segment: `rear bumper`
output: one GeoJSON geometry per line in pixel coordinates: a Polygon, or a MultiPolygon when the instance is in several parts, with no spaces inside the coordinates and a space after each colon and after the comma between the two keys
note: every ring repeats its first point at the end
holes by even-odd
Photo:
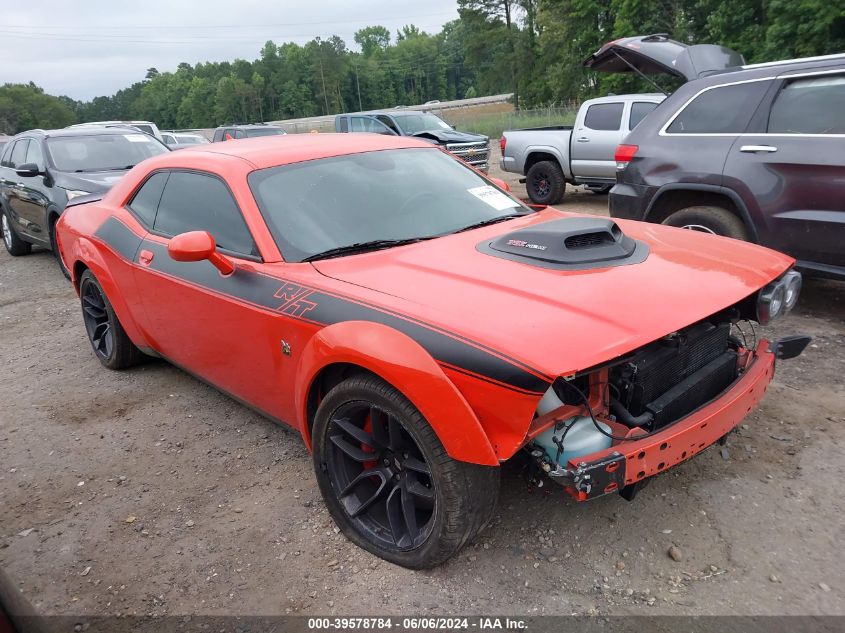
{"type": "Polygon", "coordinates": [[[622,183],[617,183],[611,190],[609,194],[609,212],[611,217],[626,219],[640,220],[644,218],[650,197],[649,186],[622,183]]]}
{"type": "Polygon", "coordinates": [[[583,501],[613,492],[662,472],[692,457],[714,443],[741,423],[747,414],[759,403],[774,375],[775,357],[768,341],[762,340],[740,377],[720,396],[659,433],[641,440],[625,441],[606,450],[582,457],[577,463],[569,462],[563,483],[576,500],[583,501]]]}

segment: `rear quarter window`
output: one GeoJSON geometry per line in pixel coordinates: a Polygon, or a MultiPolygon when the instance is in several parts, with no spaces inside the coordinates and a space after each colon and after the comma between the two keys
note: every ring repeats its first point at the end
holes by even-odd
{"type": "Polygon", "coordinates": [[[643,119],[657,107],[658,103],[648,102],[632,102],[629,123],[629,130],[633,130],[643,119]]]}
{"type": "Polygon", "coordinates": [[[624,103],[610,103],[596,104],[589,106],[585,116],[584,125],[588,128],[600,131],[615,131],[620,129],[624,107],[624,103]]]}
{"type": "Polygon", "coordinates": [[[770,84],[770,79],[716,87],[706,90],[697,96],[678,113],[665,132],[670,134],[710,134],[743,133],[770,84]]]}
{"type": "Polygon", "coordinates": [[[158,206],[161,199],[164,188],[168,178],[168,174],[164,172],[160,172],[152,175],[144,182],[132,199],[128,206],[131,211],[145,224],[149,227],[153,227],[158,206]]]}
{"type": "Polygon", "coordinates": [[[845,134],[845,75],[827,75],[795,79],[785,84],[776,97],[770,112],[768,128],[768,133],[803,134],[845,134]]]}

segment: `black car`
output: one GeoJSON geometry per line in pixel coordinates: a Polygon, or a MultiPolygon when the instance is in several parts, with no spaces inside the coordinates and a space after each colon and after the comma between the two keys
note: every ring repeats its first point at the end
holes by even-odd
{"type": "Polygon", "coordinates": [[[7,143],[0,157],[0,217],[4,244],[8,252],[15,256],[29,253],[33,245],[49,248],[57,255],[54,226],[69,201],[76,197],[108,190],[129,169],[146,158],[169,151],[167,147],[156,139],[133,129],[83,127],[57,130],[32,130],[18,134],[7,143]]]}
{"type": "Polygon", "coordinates": [[[212,142],[217,142],[247,138],[251,138],[278,135],[285,135],[286,133],[282,128],[273,125],[261,123],[255,124],[232,124],[220,126],[216,128],[213,135],[212,142]]]}
{"type": "Polygon", "coordinates": [[[474,167],[486,173],[488,169],[489,147],[489,138],[484,135],[457,131],[450,125],[432,113],[415,110],[395,110],[389,111],[338,115],[335,120],[336,132],[363,132],[415,137],[442,146],[448,151],[474,167]]]}
{"type": "Polygon", "coordinates": [[[615,217],[638,219],[724,235],[761,244],[793,255],[802,269],[817,275],[845,279],[845,54],[750,65],[744,65],[741,56],[726,48],[708,45],[687,46],[659,35],[610,42],[588,60],[586,66],[610,72],[635,70],[648,74],[666,71],[686,81],[631,132],[616,151],[617,183],[610,192],[610,214],[615,217]]]}

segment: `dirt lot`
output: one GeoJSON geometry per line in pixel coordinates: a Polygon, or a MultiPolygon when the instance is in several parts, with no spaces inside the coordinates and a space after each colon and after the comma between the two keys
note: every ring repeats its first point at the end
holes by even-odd
{"type": "MultiPolygon", "coordinates": [[[[260,417],[166,363],[152,362],[120,374],[104,370],[95,359],[85,337],[76,297],[47,252],[13,260],[3,250],[0,263],[0,564],[40,612],[55,614],[491,614],[845,614],[845,578],[841,558],[845,505],[839,484],[845,476],[845,284],[808,280],[798,310],[769,334],[805,332],[816,338],[803,357],[782,364],[763,404],[731,438],[724,457],[716,447],[657,478],[633,503],[611,496],[578,505],[553,486],[530,490],[517,467],[504,468],[500,505],[494,524],[452,561],[433,571],[413,572],[385,563],[351,545],[336,531],[319,497],[308,456],[298,436],[260,417]],[[672,544],[681,550],[678,563],[666,554],[672,544]]],[[[571,191],[562,208],[603,213],[607,198],[571,191]]]]}

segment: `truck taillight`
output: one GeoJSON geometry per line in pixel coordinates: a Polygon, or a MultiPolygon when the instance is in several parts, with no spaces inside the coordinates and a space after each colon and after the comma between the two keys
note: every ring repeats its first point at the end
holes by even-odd
{"type": "Polygon", "coordinates": [[[501,154],[504,155],[507,141],[505,136],[503,135],[502,135],[499,142],[501,154]]]}
{"type": "Polygon", "coordinates": [[[619,144],[615,153],[615,158],[617,171],[621,171],[625,169],[638,150],[638,145],[619,144]]]}

